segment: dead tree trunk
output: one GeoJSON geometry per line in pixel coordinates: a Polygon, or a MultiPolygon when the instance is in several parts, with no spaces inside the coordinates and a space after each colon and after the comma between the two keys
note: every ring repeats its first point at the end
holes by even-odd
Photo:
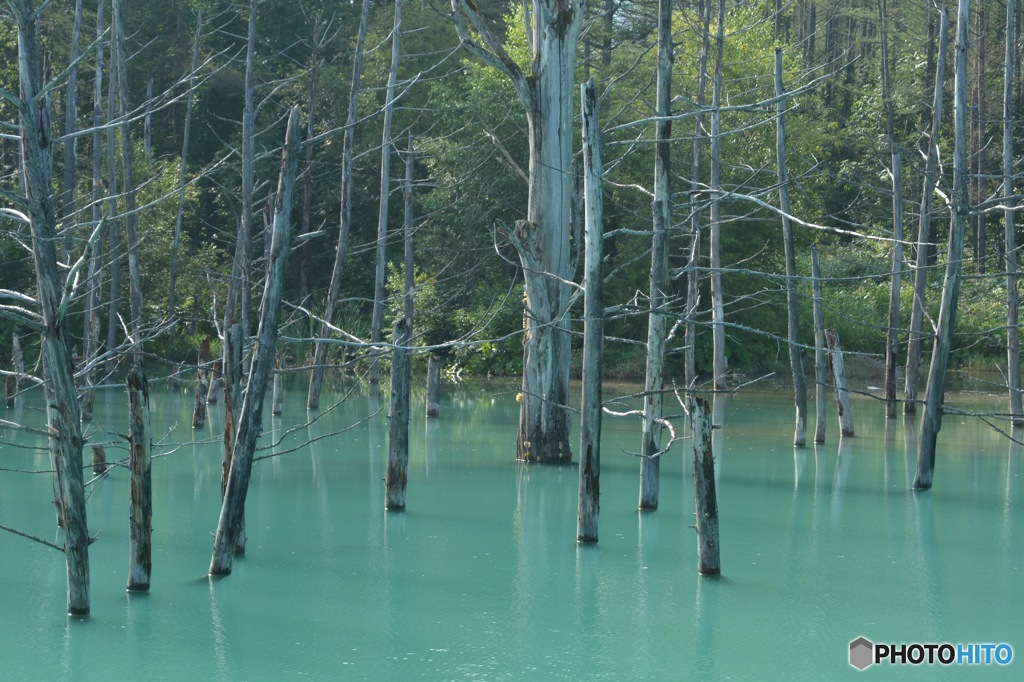
{"type": "Polygon", "coordinates": [[[75,389],[71,356],[71,339],[65,314],[69,301],[65,301],[57,265],[57,239],[53,200],[52,176],[53,138],[51,131],[52,112],[43,90],[38,24],[38,9],[32,0],[13,0],[8,3],[17,26],[20,96],[5,98],[15,102],[19,112],[26,201],[33,245],[32,250],[42,327],[42,356],[47,409],[48,447],[56,469],[67,573],[67,609],[70,614],[88,614],[90,609],[89,564],[89,536],[87,524],[82,463],[83,446],[78,402],[75,389]]]}
{"type": "Polygon", "coordinates": [[[815,381],[816,385],[815,400],[816,410],[815,443],[825,443],[826,437],[827,388],[829,383],[827,367],[827,349],[825,335],[823,308],[823,296],[820,266],[816,247],[811,245],[812,259],[813,317],[815,346],[815,381]]]}
{"type": "Polygon", "coordinates": [[[320,337],[316,342],[314,357],[307,397],[307,409],[318,409],[326,365],[328,345],[324,340],[330,335],[330,328],[338,298],[347,253],[351,220],[354,132],[357,119],[357,106],[365,40],[370,4],[370,0],[363,0],[353,60],[353,72],[350,90],[347,117],[343,135],[342,167],[341,172],[341,201],[338,242],[324,314],[324,322],[321,326],[320,337]]]}
{"type": "Polygon", "coordinates": [[[791,212],[788,169],[787,165],[784,114],[787,105],[782,80],[782,48],[775,48],[775,94],[777,99],[776,120],[776,141],[779,188],[786,270],[787,318],[789,357],[793,379],[795,410],[794,446],[803,447],[806,443],[807,395],[806,383],[799,340],[799,295],[797,289],[796,262],[792,226],[790,218],[791,212]]]}
{"type": "Polygon", "coordinates": [[[390,413],[389,414],[389,433],[388,464],[386,476],[386,510],[404,510],[406,505],[409,435],[411,364],[411,353],[409,347],[411,340],[411,327],[408,319],[403,317],[398,320],[394,327],[394,347],[392,353],[390,413]]]}
{"type": "Polygon", "coordinates": [[[130,133],[127,67],[124,31],[123,0],[112,0],[114,58],[110,67],[118,79],[119,113],[124,119],[121,132],[122,154],[122,173],[126,214],[125,220],[128,249],[130,295],[131,367],[128,376],[130,411],[130,438],[131,504],[129,520],[130,559],[128,589],[143,591],[149,590],[151,566],[151,541],[152,495],[151,488],[148,395],[147,382],[143,366],[143,348],[142,331],[143,297],[139,248],[136,224],[133,152],[130,133]]]}
{"type": "Polygon", "coordinates": [[[564,463],[572,460],[569,442],[569,375],[571,343],[569,332],[569,286],[575,271],[577,252],[573,247],[579,222],[570,220],[574,184],[572,168],[572,135],[568,132],[574,113],[574,90],[569,84],[573,82],[580,31],[585,12],[583,0],[534,0],[528,19],[533,59],[524,71],[509,55],[469,0],[452,0],[453,16],[463,46],[487,64],[500,70],[510,79],[527,116],[530,159],[527,219],[517,222],[510,234],[523,266],[526,302],[522,396],[516,458],[536,462],[564,463]],[[475,33],[471,35],[463,20],[471,21],[475,33]]]}
{"type": "Polygon", "coordinates": [[[726,388],[726,364],[724,314],[721,269],[721,247],[720,243],[721,223],[721,151],[720,114],[724,50],[725,0],[719,0],[719,7],[716,42],[717,50],[712,100],[712,119],[710,136],[711,154],[711,173],[710,244],[711,292],[714,387],[720,390],[726,388]]]}
{"type": "Polygon", "coordinates": [[[1004,211],[1005,256],[1007,316],[1007,383],[1012,423],[1014,427],[1024,427],[1024,407],[1022,403],[1020,347],[1018,321],[1019,298],[1017,281],[1018,275],[1018,261],[1016,251],[1015,216],[1011,198],[1014,194],[1013,143],[1014,118],[1013,97],[1013,83],[1015,75],[1016,15],[1015,0],[1007,0],[1005,39],[1003,110],[1003,196],[1007,207],[1004,211]]]}
{"type": "Polygon", "coordinates": [[[262,407],[273,365],[285,271],[290,245],[292,203],[300,148],[300,120],[298,107],[294,107],[290,112],[277,192],[275,196],[274,227],[270,266],[262,303],[256,350],[253,356],[243,403],[240,411],[230,472],[219,519],[209,571],[211,575],[230,575],[244,516],[244,508],[250,477],[256,441],[262,430],[262,407]]]}
{"type": "Polygon", "coordinates": [[[935,344],[929,372],[924,411],[919,438],[917,465],[913,489],[926,490],[932,486],[937,435],[941,427],[945,379],[954,333],[960,287],[964,241],[969,216],[968,195],[967,128],[967,71],[969,0],[959,0],[955,57],[954,96],[954,142],[950,237],[935,344]]]}
{"type": "Polygon", "coordinates": [[[72,246],[72,226],[74,222],[75,205],[74,192],[77,181],[77,124],[78,110],[77,106],[78,60],[80,56],[80,39],[83,10],[82,0],[76,0],[72,30],[69,60],[70,66],[67,75],[65,105],[64,148],[62,194],[60,216],[60,228],[63,234],[63,262],[69,264],[72,246]]]}
{"type": "Polygon", "coordinates": [[[207,383],[207,378],[210,371],[209,362],[209,339],[204,339],[201,343],[197,363],[197,381],[194,404],[192,426],[195,429],[200,429],[204,426],[206,418],[206,400],[208,388],[207,383]]]}
{"type": "Polygon", "coordinates": [[[710,44],[710,16],[711,0],[698,0],[698,8],[701,36],[701,46],[699,57],[697,95],[697,113],[695,117],[691,162],[690,201],[690,227],[691,243],[687,266],[687,282],[684,368],[686,385],[691,386],[695,383],[697,374],[695,354],[696,348],[696,326],[694,320],[699,305],[699,282],[701,214],[700,177],[700,158],[704,137],[704,115],[702,111],[706,104],[707,66],[710,44]]]}
{"type": "MultiPolygon", "coordinates": [[[[195,81],[198,66],[202,31],[203,13],[201,9],[196,16],[196,25],[186,101],[186,107],[184,116],[182,149],[179,170],[178,198],[172,240],[171,264],[169,278],[167,318],[173,321],[176,316],[176,289],[179,243],[186,195],[187,163],[190,146],[191,127],[193,110],[195,81]]],[[[174,325],[170,327],[173,333],[174,325]]]]}
{"type": "Polygon", "coordinates": [[[284,385],[283,358],[283,353],[279,351],[276,355],[274,376],[273,381],[272,407],[271,411],[273,416],[280,416],[283,411],[284,385]]]}
{"type": "Polygon", "coordinates": [[[825,331],[831,367],[840,426],[840,435],[846,437],[855,435],[854,425],[849,397],[849,393],[842,350],[838,333],[835,329],[829,329],[825,331]]]}
{"type": "Polygon", "coordinates": [[[945,57],[948,41],[948,11],[944,6],[940,12],[939,44],[932,109],[931,125],[925,169],[915,258],[914,283],[914,296],[908,340],[907,361],[905,376],[904,414],[914,414],[917,410],[917,393],[922,350],[924,309],[927,286],[928,256],[930,246],[933,194],[936,188],[938,165],[938,146],[941,127],[943,92],[945,73],[945,57]]]}
{"type": "Polygon", "coordinates": [[[440,401],[439,397],[440,389],[440,376],[441,358],[438,354],[431,353],[428,359],[426,399],[426,417],[438,417],[440,413],[440,401]]]}
{"type": "MultiPolygon", "coordinates": [[[[667,334],[667,290],[669,282],[668,263],[668,236],[671,225],[670,151],[671,127],[671,74],[673,58],[671,27],[672,4],[670,0],[659,0],[657,81],[656,134],[651,261],[649,277],[649,301],[644,400],[643,404],[639,509],[657,509],[659,503],[661,438],[662,434],[664,365],[667,334]]],[[[600,201],[600,177],[590,180],[597,183],[594,190],[598,193],[592,201],[600,201]]],[[[596,135],[591,143],[595,148],[599,146],[600,133],[595,120],[596,135]]],[[[586,273],[590,274],[590,253],[588,249],[586,273]]],[[[586,244],[590,246],[589,223],[586,244]]],[[[603,345],[603,339],[595,339],[594,343],[603,345]]],[[[597,117],[596,108],[591,115],[597,117]]],[[[595,173],[602,173],[599,166],[595,173]]]]}
{"type": "Polygon", "coordinates": [[[696,528],[698,543],[698,573],[705,575],[720,575],[720,565],[719,527],[715,473],[715,464],[712,449],[712,425],[707,400],[699,396],[692,396],[689,402],[689,408],[693,441],[693,461],[695,486],[696,528]]]}
{"type": "Polygon", "coordinates": [[[385,98],[381,152],[380,192],[376,249],[376,264],[374,286],[374,300],[371,327],[371,343],[375,345],[372,352],[369,379],[371,383],[377,383],[379,379],[379,365],[377,344],[381,343],[385,300],[386,266],[386,249],[390,187],[390,162],[392,141],[392,117],[400,50],[401,14],[402,0],[395,0],[394,20],[393,25],[391,62],[385,98]]]}
{"type": "Polygon", "coordinates": [[[885,384],[886,418],[895,418],[897,414],[896,378],[899,347],[900,298],[902,281],[903,233],[902,158],[896,146],[893,105],[891,94],[890,66],[889,61],[886,0],[879,0],[879,18],[882,97],[886,115],[886,136],[891,159],[892,187],[893,249],[885,362],[885,384]]]}
{"type": "MultiPolygon", "coordinates": [[[[598,527],[600,503],[600,466],[604,325],[603,269],[603,227],[601,143],[597,96],[593,80],[581,85],[585,212],[584,331],[583,365],[582,369],[583,389],[581,415],[577,542],[595,544],[598,540],[598,527]]],[[[667,0],[662,0],[662,6],[670,4],[667,0]]]]}
{"type": "MultiPolygon", "coordinates": [[[[111,124],[106,129],[107,191],[107,204],[109,233],[108,253],[110,294],[108,299],[105,373],[109,376],[114,372],[119,355],[116,351],[120,317],[119,312],[121,301],[122,242],[117,199],[119,193],[118,188],[117,159],[115,126],[111,124]]],[[[113,123],[116,113],[117,87],[115,48],[114,41],[110,40],[110,60],[107,91],[107,121],[113,123]]]]}
{"type": "MultiPolygon", "coordinates": [[[[318,11],[314,19],[309,72],[309,86],[307,100],[307,121],[306,136],[309,141],[306,145],[303,178],[303,205],[301,219],[301,234],[308,235],[311,226],[313,197],[313,171],[314,145],[312,141],[314,137],[315,123],[316,89],[321,46],[321,30],[324,16],[318,11]]],[[[310,239],[307,235],[301,246],[299,282],[299,299],[305,301],[309,291],[309,269],[310,239]]]]}

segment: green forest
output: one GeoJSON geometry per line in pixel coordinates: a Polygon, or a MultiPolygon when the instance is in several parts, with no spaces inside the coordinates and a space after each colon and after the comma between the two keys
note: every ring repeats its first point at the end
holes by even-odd
{"type": "MultiPolygon", "coordinates": [[[[1022,421],[1017,340],[1017,113],[1024,108],[1020,14],[1012,2],[936,3],[917,0],[746,1],[584,0],[227,1],[9,0],[0,12],[0,367],[10,388],[42,383],[54,404],[83,403],[50,414],[54,457],[82,447],[79,419],[89,419],[92,387],[127,381],[134,409],[144,409],[147,379],[222,379],[229,411],[236,410],[233,457],[251,458],[264,394],[276,368],[311,375],[307,406],[317,409],[324,369],[379,379],[379,365],[426,368],[430,357],[448,376],[523,376],[520,460],[569,462],[569,378],[591,375],[643,383],[645,464],[660,454],[663,397],[674,385],[726,389],[772,373],[797,387],[797,445],[805,444],[806,372],[823,363],[826,327],[858,369],[885,386],[892,417],[900,388],[906,411],[939,412],[947,366],[987,374],[1009,396],[1014,421],[1022,421]],[[592,82],[598,139],[585,140],[580,85],[592,82]],[[928,397],[918,400],[935,340],[928,397]],[[595,314],[583,313],[603,288],[595,314]]],[[[236,545],[248,470],[225,463],[225,499],[211,574],[231,572],[216,556],[236,545]],[[228,510],[235,485],[242,489],[237,518],[228,510]]],[[[142,419],[130,437],[133,467],[148,467],[142,419]]],[[[915,488],[930,488],[932,471],[920,469],[915,488]]],[[[60,493],[72,510],[76,484],[60,493]]],[[[816,373],[811,386],[833,382],[816,373]]]]}

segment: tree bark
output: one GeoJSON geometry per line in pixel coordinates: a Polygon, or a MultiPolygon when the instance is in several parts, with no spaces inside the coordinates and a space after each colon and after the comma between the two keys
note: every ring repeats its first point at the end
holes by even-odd
{"type": "Polygon", "coordinates": [[[695,490],[696,528],[698,543],[698,573],[705,575],[719,575],[721,571],[720,562],[719,527],[715,472],[715,464],[712,449],[712,427],[707,400],[699,396],[692,396],[689,401],[689,408],[693,441],[693,459],[695,490]]]}
{"type": "Polygon", "coordinates": [[[439,397],[440,389],[440,378],[441,358],[438,354],[431,353],[428,359],[426,398],[426,417],[438,417],[440,413],[440,401],[439,397]]]}
{"type": "Polygon", "coordinates": [[[1015,117],[1013,102],[1013,84],[1015,76],[1016,14],[1016,0],[1007,0],[1005,38],[1003,109],[1003,146],[1002,151],[1003,173],[1003,196],[1007,207],[1004,211],[1004,219],[1007,319],[1007,382],[1011,419],[1014,427],[1024,427],[1024,409],[1021,390],[1021,368],[1018,312],[1019,300],[1017,279],[1018,275],[1018,262],[1016,250],[1015,215],[1011,198],[1014,193],[1014,153],[1013,136],[1015,117]]]}
{"type": "Polygon", "coordinates": [[[724,314],[721,269],[721,247],[720,243],[721,223],[721,153],[720,114],[724,52],[725,0],[719,0],[719,7],[716,42],[717,52],[713,84],[712,119],[710,136],[711,156],[711,171],[710,244],[711,292],[714,386],[716,390],[726,389],[726,364],[724,314]]]}
{"type": "Polygon", "coordinates": [[[788,349],[793,380],[795,411],[794,446],[801,447],[806,446],[807,390],[799,338],[799,300],[793,232],[790,217],[792,211],[790,202],[784,115],[788,100],[784,96],[782,73],[782,49],[777,47],[775,51],[775,94],[777,99],[776,120],[776,142],[779,189],[786,270],[788,349]]]}
{"type": "Polygon", "coordinates": [[[950,237],[935,344],[930,367],[923,415],[920,429],[917,464],[913,488],[917,490],[928,490],[932,484],[937,436],[941,427],[945,379],[953,340],[960,288],[964,239],[970,212],[968,203],[967,108],[967,69],[969,0],[959,0],[956,43],[955,48],[953,184],[951,196],[951,214],[950,237]]]}
{"type": "MultiPolygon", "coordinates": [[[[651,261],[649,277],[649,302],[644,400],[643,404],[639,509],[657,509],[659,503],[661,439],[662,433],[664,365],[667,335],[667,288],[669,283],[668,262],[668,236],[671,225],[670,149],[671,129],[671,77],[673,57],[671,27],[672,5],[671,0],[659,0],[657,84],[656,133],[651,261]]],[[[599,136],[592,144],[598,145],[599,136]]],[[[587,245],[591,244],[588,231],[587,245]]],[[[588,250],[588,274],[590,265],[588,250]]]]}
{"type": "Polygon", "coordinates": [[[573,230],[570,214],[573,186],[572,157],[573,86],[577,45],[586,3],[582,0],[533,0],[528,31],[533,55],[527,74],[516,64],[467,0],[452,0],[455,22],[464,46],[483,61],[503,71],[510,79],[527,114],[529,150],[529,196],[526,220],[517,223],[512,234],[524,271],[526,307],[525,319],[523,387],[516,457],[525,461],[563,463],[571,461],[568,412],[571,339],[569,332],[569,283],[575,271],[575,257],[569,241],[573,230]],[[463,22],[468,17],[486,49],[471,35],[463,22]]]}
{"type": "Polygon", "coordinates": [[[36,277],[37,297],[44,326],[41,347],[47,408],[47,425],[52,435],[48,439],[49,452],[56,468],[67,574],[67,609],[69,614],[82,615],[90,612],[89,545],[82,464],[83,452],[79,405],[76,394],[71,357],[71,336],[67,327],[61,281],[57,266],[57,240],[52,181],[53,138],[51,131],[52,112],[42,90],[37,8],[32,0],[13,0],[9,3],[17,27],[20,86],[19,112],[21,127],[24,180],[33,246],[32,251],[36,277]]]}
{"type": "Polygon", "coordinates": [[[60,220],[60,227],[63,234],[63,262],[69,264],[72,247],[72,230],[75,208],[74,193],[77,182],[77,138],[74,134],[77,130],[77,94],[78,72],[77,62],[80,56],[80,39],[83,11],[83,0],[76,0],[72,30],[69,60],[71,64],[67,76],[65,103],[65,118],[64,133],[66,140],[63,146],[63,175],[60,220]]]}
{"type": "Polygon", "coordinates": [[[110,293],[108,302],[105,374],[109,376],[114,372],[118,358],[116,351],[120,320],[119,313],[121,298],[122,243],[117,199],[118,195],[117,158],[115,127],[112,123],[116,115],[117,87],[115,42],[112,38],[109,42],[110,58],[107,93],[107,119],[111,124],[106,129],[107,187],[107,203],[109,232],[108,257],[110,276],[110,293]]]}
{"type": "Polygon", "coordinates": [[[275,200],[274,229],[269,274],[265,286],[256,347],[240,412],[230,472],[219,519],[209,571],[211,575],[230,575],[244,516],[244,508],[250,477],[256,441],[262,430],[262,407],[273,364],[286,266],[290,245],[292,203],[300,148],[300,119],[298,107],[293,107],[290,112],[278,186],[275,200]]]}
{"type": "Polygon", "coordinates": [[[371,342],[374,346],[371,357],[369,381],[376,384],[379,380],[379,349],[377,345],[381,343],[386,290],[386,243],[387,239],[390,186],[390,162],[392,141],[392,128],[393,106],[399,62],[402,0],[395,0],[394,20],[393,25],[391,63],[387,85],[382,129],[380,191],[376,249],[376,262],[374,286],[374,300],[371,325],[371,342]]]}
{"type": "Polygon", "coordinates": [[[828,347],[830,363],[832,368],[832,376],[835,389],[836,401],[839,418],[841,436],[854,436],[855,432],[843,355],[838,332],[833,329],[827,329],[825,333],[828,347]]]}
{"type": "Polygon", "coordinates": [[[347,117],[343,135],[342,169],[341,174],[341,203],[339,223],[339,235],[324,314],[324,322],[315,346],[313,363],[307,397],[307,409],[318,409],[326,365],[328,345],[324,340],[330,335],[329,325],[333,319],[348,249],[348,243],[351,221],[351,200],[353,180],[354,134],[357,117],[358,96],[370,4],[370,0],[363,0],[353,59],[353,72],[350,90],[347,117]]]}
{"type": "MultiPolygon", "coordinates": [[[[583,366],[582,370],[583,386],[581,416],[577,543],[597,543],[599,534],[598,529],[600,502],[600,463],[604,327],[603,267],[603,221],[601,140],[597,96],[593,80],[581,85],[585,212],[584,331],[583,366]]],[[[662,0],[663,5],[669,4],[667,0],[662,0]]]]}
{"type": "Polygon", "coordinates": [[[907,361],[905,376],[904,414],[914,414],[917,410],[917,401],[923,334],[922,329],[927,286],[928,254],[930,248],[933,194],[936,188],[938,165],[938,147],[941,124],[946,55],[948,40],[948,11],[944,6],[940,13],[939,44],[932,109],[931,126],[926,160],[915,258],[914,281],[914,296],[908,340],[907,361]]]}
{"type": "Polygon", "coordinates": [[[389,414],[389,433],[388,464],[386,476],[386,510],[404,510],[406,505],[409,435],[411,364],[411,353],[408,347],[411,342],[411,322],[405,317],[398,319],[394,327],[394,347],[392,353],[390,413],[389,414]]]}
{"type": "Polygon", "coordinates": [[[284,385],[283,358],[283,352],[277,352],[275,360],[275,369],[273,378],[272,399],[272,406],[271,411],[273,416],[280,416],[283,411],[284,385]]]}

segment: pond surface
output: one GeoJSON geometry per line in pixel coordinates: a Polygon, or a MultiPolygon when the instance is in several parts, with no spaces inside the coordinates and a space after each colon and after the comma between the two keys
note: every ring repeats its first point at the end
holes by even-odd
{"type": "MultiPolygon", "coordinates": [[[[292,678],[363,680],[825,679],[856,674],[890,676],[913,671],[880,666],[861,674],[848,665],[848,643],[861,634],[874,642],[1007,642],[1024,657],[1024,492],[1022,450],[977,419],[949,415],[940,434],[934,488],[928,493],[909,493],[916,457],[916,421],[886,421],[879,401],[854,400],[858,436],[840,441],[833,418],[827,445],[793,450],[790,394],[752,391],[717,399],[717,452],[723,578],[697,576],[690,441],[678,442],[662,462],[661,507],[656,513],[637,513],[639,428],[636,418],[605,418],[599,545],[575,545],[577,469],[519,466],[513,459],[518,408],[511,384],[446,385],[440,419],[423,418],[423,393],[414,394],[407,512],[384,512],[387,399],[372,400],[361,387],[334,386],[340,404],[307,426],[303,385],[293,384],[283,417],[266,419],[263,459],[255,468],[247,505],[248,552],[225,580],[206,577],[220,502],[222,406],[213,407],[207,427],[193,434],[189,394],[153,388],[152,427],[160,457],[154,461],[154,578],[149,595],[126,594],[128,475],[120,468],[93,487],[88,505],[90,531],[100,537],[91,547],[92,617],[66,617],[64,558],[57,551],[0,531],[0,678],[15,680],[278,680],[292,678]]],[[[0,523],[55,541],[50,476],[0,471],[0,523]]],[[[41,440],[0,429],[0,467],[29,470],[49,467],[41,440]]],[[[124,391],[113,389],[98,395],[94,442],[126,432],[124,391]]],[[[940,677],[995,674],[1010,680],[1021,661],[1006,667],[929,669],[940,677]]],[[[38,391],[19,413],[0,416],[38,426],[44,422],[38,391]]],[[[1004,410],[997,398],[957,396],[958,405],[1004,410]]],[[[110,444],[109,459],[126,456],[123,445],[110,444]]]]}

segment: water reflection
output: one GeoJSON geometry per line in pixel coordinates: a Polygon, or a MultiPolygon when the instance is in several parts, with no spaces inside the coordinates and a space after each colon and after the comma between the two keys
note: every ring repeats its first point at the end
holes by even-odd
{"type": "Polygon", "coordinates": [[[694,601],[694,629],[697,633],[696,654],[696,677],[705,680],[718,679],[722,677],[717,671],[717,664],[721,658],[718,651],[719,601],[720,591],[725,588],[726,582],[722,577],[700,579],[696,580],[696,593],[694,601]]]}
{"type": "Polygon", "coordinates": [[[842,519],[843,500],[852,457],[853,441],[851,437],[841,437],[839,443],[834,475],[831,508],[832,522],[834,526],[839,526],[842,519]]]}

